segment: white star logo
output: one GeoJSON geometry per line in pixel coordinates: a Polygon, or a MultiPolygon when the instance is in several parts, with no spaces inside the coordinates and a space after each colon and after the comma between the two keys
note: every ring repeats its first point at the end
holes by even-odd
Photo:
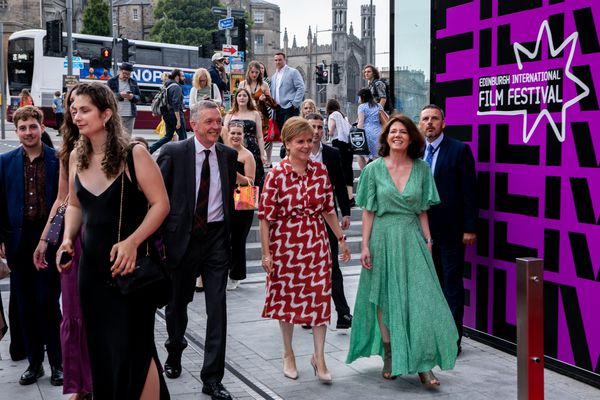
{"type": "Polygon", "coordinates": [[[518,42],[514,43],[513,47],[519,70],[523,69],[521,58],[521,53],[525,54],[529,59],[533,59],[538,55],[542,40],[542,36],[545,30],[547,35],[550,53],[554,58],[570,45],[569,55],[565,67],[565,75],[579,87],[583,91],[579,95],[564,103],[561,112],[561,129],[559,130],[554,120],[547,109],[542,110],[529,130],[527,128],[527,119],[528,113],[526,109],[522,110],[500,111],[478,111],[478,115],[523,115],[523,142],[527,144],[536,129],[544,116],[548,120],[557,138],[560,142],[564,142],[565,138],[566,120],[566,113],[567,109],[589,95],[590,91],[588,86],[586,85],[570,71],[572,61],[578,38],[578,32],[573,33],[557,48],[555,48],[548,21],[544,20],[541,25],[538,34],[535,50],[531,52],[518,42]]]}

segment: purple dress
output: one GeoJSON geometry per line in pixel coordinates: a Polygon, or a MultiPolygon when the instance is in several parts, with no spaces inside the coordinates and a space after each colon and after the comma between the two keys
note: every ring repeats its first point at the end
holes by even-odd
{"type": "Polygon", "coordinates": [[[77,235],[74,245],[74,258],[70,269],[61,273],[62,306],[63,318],[60,327],[60,335],[61,341],[64,373],[63,394],[86,393],[92,393],[92,383],[89,356],[84,324],[82,316],[78,286],[78,264],[81,253],[81,235],[77,235]]]}

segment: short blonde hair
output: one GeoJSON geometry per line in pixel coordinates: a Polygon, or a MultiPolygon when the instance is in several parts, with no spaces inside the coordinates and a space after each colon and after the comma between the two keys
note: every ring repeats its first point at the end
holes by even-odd
{"type": "Polygon", "coordinates": [[[206,86],[210,88],[212,84],[212,80],[210,74],[207,69],[203,68],[198,68],[195,72],[193,77],[192,84],[194,88],[199,89],[200,87],[200,79],[203,74],[207,79],[207,83],[206,86]]]}
{"type": "MultiPolygon", "coordinates": [[[[297,137],[303,134],[308,133],[312,135],[313,131],[307,120],[301,117],[297,116],[288,119],[283,126],[281,134],[284,147],[285,147],[286,143],[289,143],[297,137]]],[[[286,146],[286,148],[286,154],[288,151],[286,146]]]]}
{"type": "Polygon", "coordinates": [[[318,113],[317,107],[315,102],[311,99],[307,99],[303,101],[300,106],[300,112],[303,117],[304,115],[304,106],[307,104],[309,104],[311,108],[310,112],[305,115],[307,115],[311,113],[318,113]]]}

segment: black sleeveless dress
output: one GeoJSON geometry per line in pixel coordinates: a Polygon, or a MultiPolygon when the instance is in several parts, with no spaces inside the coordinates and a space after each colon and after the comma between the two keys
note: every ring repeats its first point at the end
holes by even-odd
{"type": "MultiPolygon", "coordinates": [[[[110,268],[112,264],[109,259],[112,246],[117,242],[121,192],[123,186],[123,206],[121,234],[121,240],[127,238],[141,223],[147,211],[145,197],[123,172],[104,192],[97,196],[89,192],[81,183],[77,174],[75,181],[75,190],[83,211],[83,232],[82,253],[79,266],[79,285],[82,312],[86,327],[92,374],[94,398],[119,400],[128,399],[139,399],[145,383],[151,359],[155,361],[158,370],[161,389],[161,400],[170,398],[163,376],[154,341],[155,304],[151,299],[150,293],[142,293],[136,296],[123,296],[111,277],[110,268]]],[[[141,245],[138,251],[138,257],[142,256],[146,246],[141,245]]]]}
{"type": "Polygon", "coordinates": [[[256,166],[255,185],[262,188],[264,181],[265,174],[256,132],[257,132],[257,126],[255,121],[251,120],[241,120],[244,124],[244,146],[252,153],[254,157],[256,162],[256,166]]]}

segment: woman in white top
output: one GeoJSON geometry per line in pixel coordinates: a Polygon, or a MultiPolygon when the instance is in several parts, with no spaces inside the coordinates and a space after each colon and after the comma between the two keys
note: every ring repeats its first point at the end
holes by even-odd
{"type": "Polygon", "coordinates": [[[221,93],[216,84],[212,83],[210,73],[204,68],[198,68],[195,72],[193,78],[191,91],[190,89],[189,104],[190,108],[202,100],[211,100],[215,102],[220,106],[222,103],[221,93]]]}
{"type": "Polygon", "coordinates": [[[329,135],[332,140],[332,145],[339,150],[341,158],[343,171],[350,201],[352,205],[354,204],[353,191],[353,183],[354,177],[352,165],[353,161],[353,153],[350,145],[349,134],[351,126],[346,117],[340,111],[341,107],[338,101],[334,99],[330,99],[327,103],[326,108],[326,112],[328,116],[328,127],[329,135]]]}

